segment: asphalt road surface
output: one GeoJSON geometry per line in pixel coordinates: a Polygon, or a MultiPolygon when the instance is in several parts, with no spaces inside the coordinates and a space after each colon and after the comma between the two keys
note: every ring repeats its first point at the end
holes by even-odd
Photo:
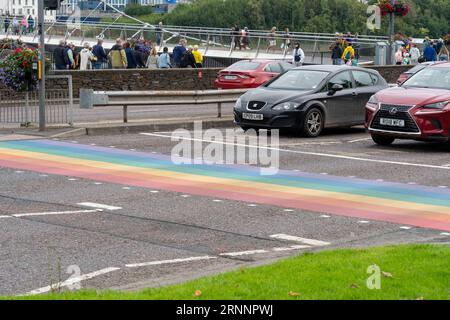
{"type": "MultiPolygon", "coordinates": [[[[0,136],[0,239],[0,294],[12,295],[84,288],[136,289],[174,283],[243,266],[265,263],[301,252],[340,247],[356,247],[403,243],[450,243],[450,153],[440,145],[405,141],[386,147],[375,146],[363,130],[330,130],[316,140],[283,135],[278,146],[280,172],[274,176],[260,176],[257,166],[191,165],[178,166],[172,163],[175,144],[171,132],[145,132],[141,134],[83,137],[65,140],[17,137],[0,136]]],[[[184,137],[197,152],[211,145],[208,137],[190,132],[192,138],[184,137]]],[[[215,143],[222,146],[231,145],[221,140],[215,143]]],[[[242,131],[236,131],[235,136],[246,136],[242,131]]]]}

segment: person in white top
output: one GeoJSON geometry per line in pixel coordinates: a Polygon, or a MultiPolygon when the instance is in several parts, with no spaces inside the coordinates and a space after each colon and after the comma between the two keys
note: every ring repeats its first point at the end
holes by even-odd
{"type": "Polygon", "coordinates": [[[84,48],[81,50],[80,55],[80,63],[79,61],[80,70],[87,70],[92,69],[91,61],[93,60],[93,55],[90,49],[90,46],[88,42],[84,43],[84,48]]]}
{"type": "Polygon", "coordinates": [[[420,51],[415,44],[411,44],[410,54],[411,64],[414,65],[418,64],[419,60],[419,59],[421,55],[420,51]]]}
{"type": "Polygon", "coordinates": [[[300,48],[300,44],[298,43],[296,43],[292,54],[293,58],[292,62],[296,67],[302,66],[305,59],[305,55],[303,50],[300,48]]]}

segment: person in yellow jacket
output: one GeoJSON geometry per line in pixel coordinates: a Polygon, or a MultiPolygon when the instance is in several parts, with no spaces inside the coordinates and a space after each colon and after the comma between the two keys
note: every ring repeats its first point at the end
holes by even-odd
{"type": "Polygon", "coordinates": [[[352,60],[355,58],[355,51],[353,47],[351,42],[348,42],[348,45],[344,51],[342,56],[341,59],[344,60],[344,61],[346,65],[351,65],[352,60]],[[350,64],[349,63],[350,60],[350,64]]]}
{"type": "Polygon", "coordinates": [[[203,57],[199,50],[199,46],[197,45],[194,46],[193,54],[195,59],[195,63],[197,68],[203,68],[203,57]]]}
{"type": "Polygon", "coordinates": [[[120,38],[116,40],[116,44],[113,46],[108,55],[109,61],[110,59],[111,67],[114,69],[123,69],[127,68],[128,63],[125,51],[122,45],[122,41],[120,38]]]}

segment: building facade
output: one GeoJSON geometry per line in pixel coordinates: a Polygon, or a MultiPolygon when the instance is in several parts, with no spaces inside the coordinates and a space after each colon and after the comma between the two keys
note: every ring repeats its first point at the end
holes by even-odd
{"type": "MultiPolygon", "coordinates": [[[[16,16],[20,17],[25,16],[31,16],[35,19],[37,17],[38,7],[38,0],[1,0],[0,10],[2,10],[1,14],[6,15],[4,14],[8,14],[11,16],[16,16]]],[[[46,10],[45,15],[45,20],[52,21],[56,19],[56,11],[52,10],[46,10]]]]}

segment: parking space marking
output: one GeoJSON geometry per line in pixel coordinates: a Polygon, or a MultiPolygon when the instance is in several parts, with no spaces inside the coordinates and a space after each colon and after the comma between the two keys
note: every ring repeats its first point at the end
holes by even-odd
{"type": "Polygon", "coordinates": [[[129,268],[143,267],[148,266],[153,266],[160,265],[173,264],[187,262],[199,261],[206,260],[217,259],[217,257],[213,256],[196,256],[198,257],[193,257],[183,258],[168,260],[155,261],[142,263],[126,264],[125,266],[129,268]]]}
{"type": "Polygon", "coordinates": [[[302,249],[311,248],[311,246],[305,245],[293,245],[295,246],[285,247],[278,247],[271,249],[275,252],[280,252],[289,251],[298,250],[302,249]]]}
{"type": "Polygon", "coordinates": [[[56,288],[60,288],[68,286],[73,285],[82,281],[88,280],[98,276],[120,270],[120,268],[113,267],[109,267],[109,268],[102,269],[94,272],[82,275],[76,277],[72,277],[62,282],[60,282],[47,286],[37,289],[31,291],[21,296],[31,295],[35,295],[49,292],[55,289],[56,288]]]}
{"type": "Polygon", "coordinates": [[[88,207],[96,208],[97,209],[102,209],[111,211],[120,210],[123,208],[121,207],[108,205],[104,204],[89,202],[80,202],[82,203],[77,203],[77,205],[88,207]]]}
{"type": "Polygon", "coordinates": [[[238,146],[252,148],[269,150],[290,153],[323,157],[347,160],[369,162],[376,163],[397,165],[401,166],[418,167],[424,168],[439,169],[450,170],[450,166],[432,165],[430,164],[414,163],[395,161],[376,159],[365,158],[353,156],[348,156],[336,154],[304,151],[278,148],[261,146],[254,145],[248,144],[242,144],[231,142],[210,140],[208,139],[203,139],[193,138],[181,136],[176,136],[160,134],[150,133],[140,133],[141,135],[164,138],[171,139],[175,138],[176,139],[209,143],[218,144],[238,146]]]}
{"type": "Polygon", "coordinates": [[[285,234],[273,234],[275,235],[270,235],[271,238],[282,240],[297,242],[300,242],[308,245],[317,246],[326,246],[331,244],[329,242],[321,241],[313,239],[309,239],[285,234]]]}

